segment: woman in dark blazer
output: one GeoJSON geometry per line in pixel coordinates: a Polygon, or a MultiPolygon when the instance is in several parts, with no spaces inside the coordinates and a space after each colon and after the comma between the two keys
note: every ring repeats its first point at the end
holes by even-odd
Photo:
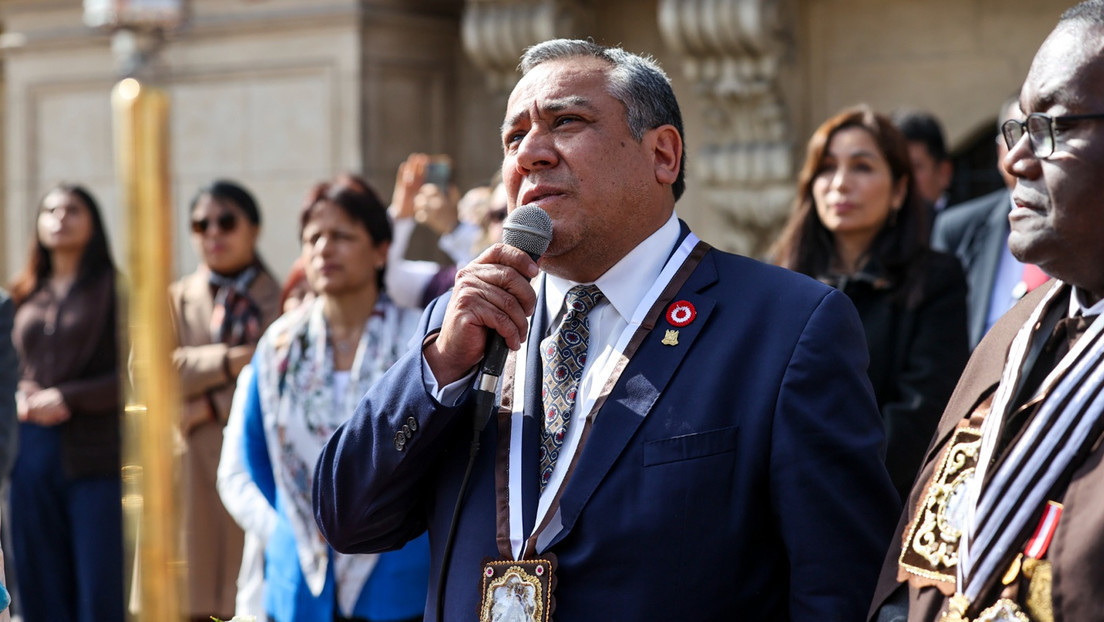
{"type": "Polygon", "coordinates": [[[791,216],[772,253],[775,263],[829,283],[848,295],[858,310],[864,326],[870,357],[869,375],[887,430],[886,466],[903,500],[908,493],[926,448],[968,356],[966,320],[966,281],[958,261],[952,256],[930,250],[925,235],[927,214],[914,188],[905,139],[887,118],[864,106],[844,110],[821,125],[810,139],[791,216]]]}
{"type": "Polygon", "coordinates": [[[99,210],[92,196],[80,186],[58,185],[44,196],[37,213],[35,238],[27,264],[11,288],[16,307],[12,340],[21,360],[18,400],[19,448],[11,480],[11,529],[22,614],[26,622],[69,620],[84,622],[107,622],[124,620],[120,436],[122,408],[117,331],[116,273],[99,210]]]}

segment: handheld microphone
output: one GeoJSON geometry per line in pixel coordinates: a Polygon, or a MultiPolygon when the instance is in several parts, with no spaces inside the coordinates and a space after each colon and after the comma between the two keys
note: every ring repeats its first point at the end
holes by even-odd
{"type": "MultiPolygon", "coordinates": [[[[508,215],[503,225],[502,243],[524,251],[536,262],[547,249],[552,239],[553,229],[551,218],[543,209],[532,203],[517,208],[508,215]]],[[[480,375],[475,388],[485,396],[477,395],[477,403],[486,401],[493,406],[488,407],[481,405],[477,409],[475,424],[477,430],[482,430],[490,416],[493,407],[494,396],[503,371],[508,350],[503,337],[493,330],[489,330],[485,355],[481,364],[480,375]]]]}
{"type": "Polygon", "coordinates": [[[525,251],[536,262],[547,249],[551,241],[553,233],[553,225],[550,217],[545,211],[535,204],[521,205],[508,215],[503,224],[502,242],[506,244],[525,251]]]}
{"type": "MultiPolygon", "coordinates": [[[[495,399],[499,380],[504,368],[508,350],[503,337],[489,328],[485,353],[474,392],[473,434],[469,447],[469,455],[466,469],[461,481],[442,555],[442,562],[438,579],[436,599],[436,620],[442,620],[446,582],[461,508],[464,500],[480,445],[479,437],[495,410],[495,399]]],[[[544,210],[532,203],[518,207],[509,214],[503,225],[502,243],[524,250],[536,262],[547,249],[552,238],[553,228],[551,218],[544,210]]]]}

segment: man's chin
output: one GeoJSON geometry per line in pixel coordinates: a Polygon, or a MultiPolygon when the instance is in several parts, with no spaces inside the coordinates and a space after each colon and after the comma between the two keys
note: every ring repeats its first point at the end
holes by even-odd
{"type": "Polygon", "coordinates": [[[1045,237],[1036,232],[1020,233],[1014,231],[1009,235],[1008,246],[1011,253],[1019,262],[1034,264],[1042,267],[1053,254],[1053,249],[1048,252],[1045,237]]]}

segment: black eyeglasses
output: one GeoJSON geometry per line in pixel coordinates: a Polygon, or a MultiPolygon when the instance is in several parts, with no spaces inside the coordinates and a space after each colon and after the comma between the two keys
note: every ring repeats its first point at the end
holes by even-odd
{"type": "Polygon", "coordinates": [[[236,214],[230,212],[221,214],[214,218],[208,218],[193,220],[191,224],[193,233],[201,235],[205,234],[209,227],[213,226],[222,231],[228,233],[233,231],[237,226],[239,218],[236,214]]]}
{"type": "Polygon", "coordinates": [[[1041,113],[1033,113],[1028,115],[1025,121],[1011,119],[1001,124],[1001,131],[1007,146],[1011,151],[1021,139],[1026,132],[1035,158],[1046,159],[1053,154],[1055,149],[1054,124],[1070,123],[1087,120],[1104,119],[1104,113],[1098,114],[1067,115],[1054,117],[1041,113]]]}

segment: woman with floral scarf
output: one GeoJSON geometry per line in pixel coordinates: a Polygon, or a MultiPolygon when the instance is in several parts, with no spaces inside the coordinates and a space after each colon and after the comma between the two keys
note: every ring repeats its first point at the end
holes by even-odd
{"type": "Polygon", "coordinates": [[[247,469],[268,502],[275,508],[280,519],[266,546],[266,613],[274,621],[317,620],[361,620],[376,622],[420,619],[424,607],[428,578],[428,540],[424,535],[395,552],[376,555],[341,555],[329,548],[315,525],[311,501],[311,485],[316,460],[326,440],[350,416],[362,395],[408,348],[419,319],[419,311],[395,307],[382,291],[381,281],[391,235],[385,207],[371,190],[342,185],[318,184],[309,195],[300,217],[303,264],[316,297],[278,319],[262,337],[252,363],[256,373],[246,387],[244,446],[247,469]]]}

